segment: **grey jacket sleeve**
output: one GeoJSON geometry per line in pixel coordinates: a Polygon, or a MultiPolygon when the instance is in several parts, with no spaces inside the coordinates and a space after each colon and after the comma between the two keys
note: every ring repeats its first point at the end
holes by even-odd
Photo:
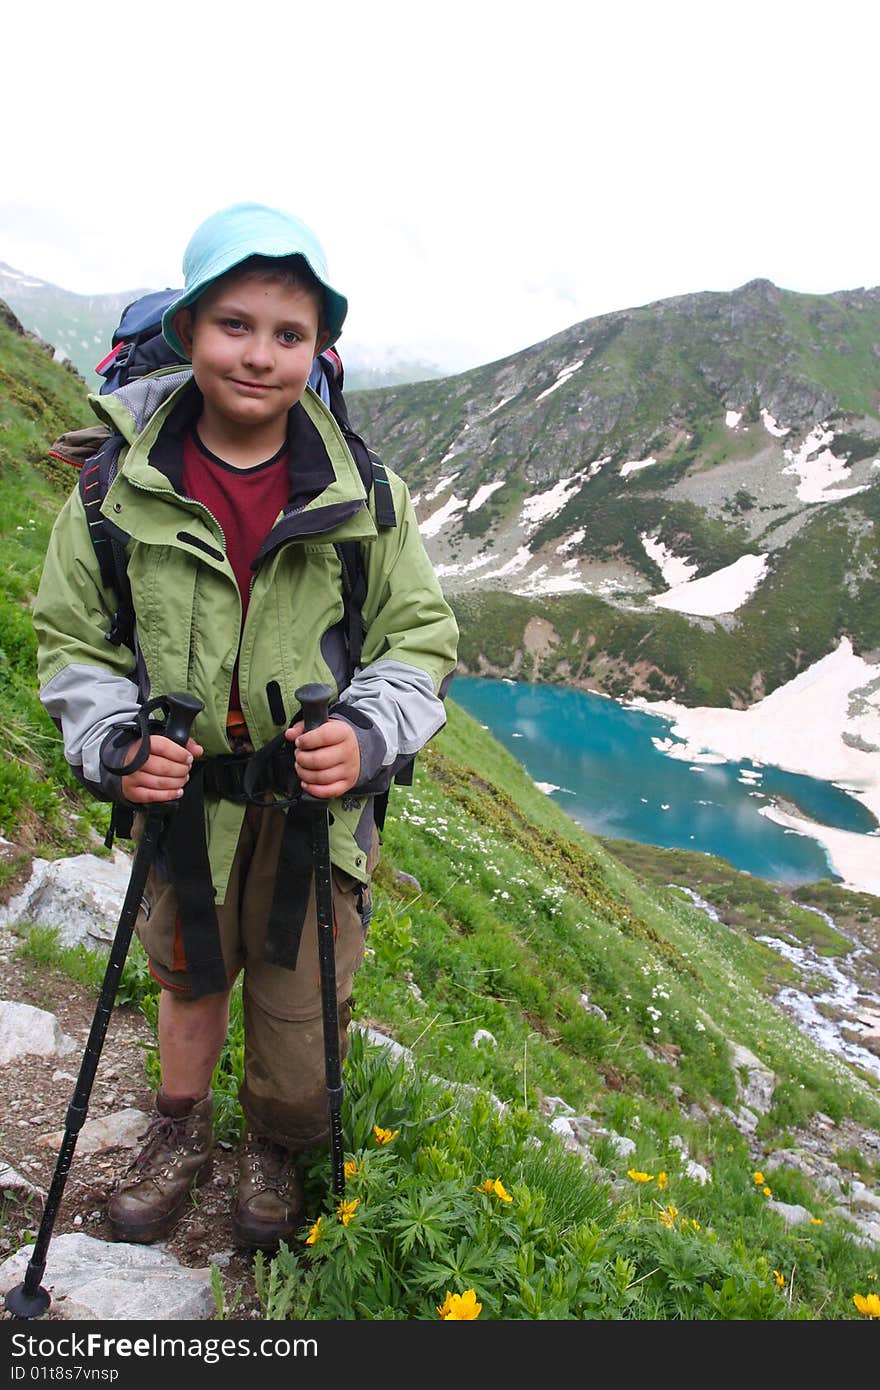
{"type": "Polygon", "coordinates": [[[141,697],[134,677],[134,658],[130,649],[115,647],[104,638],[112,615],[112,597],[102,587],[79,493],[74,492],[62,509],[52,530],[34,610],[34,625],[38,641],[37,663],[41,702],[62,732],[66,759],[75,773],[98,795],[120,800],[119,778],[104,768],[100,755],[103,744],[117,734],[120,726],[130,725],[138,712],[141,697]]]}

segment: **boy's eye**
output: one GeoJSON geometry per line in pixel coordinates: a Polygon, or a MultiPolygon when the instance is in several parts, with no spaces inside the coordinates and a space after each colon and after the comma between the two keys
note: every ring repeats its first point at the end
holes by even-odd
{"type": "Polygon", "coordinates": [[[238,331],[244,329],[245,325],[240,319],[232,318],[226,318],[221,321],[224,327],[233,331],[238,331]]]}
{"type": "Polygon", "coordinates": [[[282,330],[279,335],[282,342],[286,345],[294,345],[300,341],[300,336],[295,330],[282,330]]]}

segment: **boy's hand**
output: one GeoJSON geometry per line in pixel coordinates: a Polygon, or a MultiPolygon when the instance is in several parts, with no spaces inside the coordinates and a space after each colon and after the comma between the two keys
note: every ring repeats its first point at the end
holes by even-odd
{"type": "Polygon", "coordinates": [[[303,720],[298,722],[285,731],[285,737],[295,745],[295,767],[304,791],[315,797],[328,799],[342,795],[357,783],[360,773],[360,750],[352,727],[345,720],[329,718],[317,728],[305,733],[303,720]]]}
{"type": "MultiPolygon", "coordinates": [[[[163,802],[179,798],[188,779],[193,759],[202,755],[204,749],[191,738],[185,747],[162,735],[153,735],[150,739],[150,754],[143,766],[133,774],[121,776],[122,793],[127,801],[137,803],[163,802]]],[[[140,746],[140,740],[127,751],[125,762],[130,762],[140,746]]]]}

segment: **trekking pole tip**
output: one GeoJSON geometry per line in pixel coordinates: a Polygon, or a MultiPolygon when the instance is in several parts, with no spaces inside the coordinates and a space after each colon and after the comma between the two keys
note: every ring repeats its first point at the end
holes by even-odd
{"type": "Polygon", "coordinates": [[[8,1291],[5,1297],[5,1307],[15,1318],[28,1319],[41,1316],[49,1308],[51,1300],[50,1294],[40,1285],[32,1292],[27,1289],[27,1278],[25,1280],[8,1291]]]}

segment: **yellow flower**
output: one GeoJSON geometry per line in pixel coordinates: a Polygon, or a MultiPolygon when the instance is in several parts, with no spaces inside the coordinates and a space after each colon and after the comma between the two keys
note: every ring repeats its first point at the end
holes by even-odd
{"type": "Polygon", "coordinates": [[[352,1179],[358,1174],[358,1165],[356,1160],[351,1159],[346,1161],[344,1165],[344,1175],[346,1179],[352,1179]]]}
{"type": "Polygon", "coordinates": [[[779,1289],[786,1287],[786,1277],[779,1271],[774,1269],[773,1276],[779,1289]]]}
{"type": "Polygon", "coordinates": [[[668,1179],[666,1171],[661,1171],[657,1177],[658,1188],[662,1190],[666,1188],[668,1184],[668,1179]]]}
{"type": "Polygon", "coordinates": [[[342,1199],[337,1206],[337,1216],[346,1227],[351,1221],[359,1204],[359,1199],[355,1199],[348,1201],[342,1199]]]}
{"type": "Polygon", "coordinates": [[[762,1188],[762,1192],[765,1197],[770,1197],[772,1194],[772,1189],[766,1185],[762,1188]]]}
{"type": "Polygon", "coordinates": [[[880,1295],[871,1293],[866,1296],[855,1294],[853,1297],[853,1302],[860,1313],[871,1318],[880,1318],[880,1295]]]}
{"type": "Polygon", "coordinates": [[[375,1125],[373,1127],[373,1133],[377,1143],[383,1145],[390,1143],[399,1135],[399,1129],[392,1131],[386,1128],[375,1125]]]}
{"type": "Polygon", "coordinates": [[[508,1202],[512,1202],[512,1198],[507,1192],[499,1178],[497,1179],[487,1179],[482,1185],[478,1186],[476,1190],[489,1194],[493,1194],[503,1201],[508,1202]]]}
{"type": "Polygon", "coordinates": [[[483,1305],[476,1300],[475,1290],[471,1289],[461,1294],[454,1294],[447,1291],[444,1303],[438,1306],[437,1312],[442,1320],[474,1320],[479,1317],[483,1305]]]}
{"type": "Polygon", "coordinates": [[[315,1223],[310,1228],[309,1233],[306,1239],[306,1245],[315,1245],[323,1234],[323,1217],[319,1217],[315,1223]]]}
{"type": "Polygon", "coordinates": [[[672,1228],[676,1219],[679,1215],[678,1210],[674,1205],[670,1204],[660,1212],[659,1218],[667,1228],[672,1228]]]}
{"type": "Polygon", "coordinates": [[[627,1171],[627,1176],[632,1180],[636,1182],[643,1183],[649,1182],[654,1180],[654,1175],[632,1169],[627,1171]]]}
{"type": "Polygon", "coordinates": [[[701,1224],[695,1219],[691,1219],[691,1225],[694,1230],[697,1231],[701,1229],[701,1224]]]}
{"type": "Polygon", "coordinates": [[[822,1226],[823,1222],[822,1218],[812,1217],[810,1223],[816,1226],[822,1226]]]}
{"type": "Polygon", "coordinates": [[[759,1171],[755,1171],[753,1174],[753,1178],[754,1182],[757,1186],[763,1186],[765,1182],[764,1174],[759,1171]]]}

